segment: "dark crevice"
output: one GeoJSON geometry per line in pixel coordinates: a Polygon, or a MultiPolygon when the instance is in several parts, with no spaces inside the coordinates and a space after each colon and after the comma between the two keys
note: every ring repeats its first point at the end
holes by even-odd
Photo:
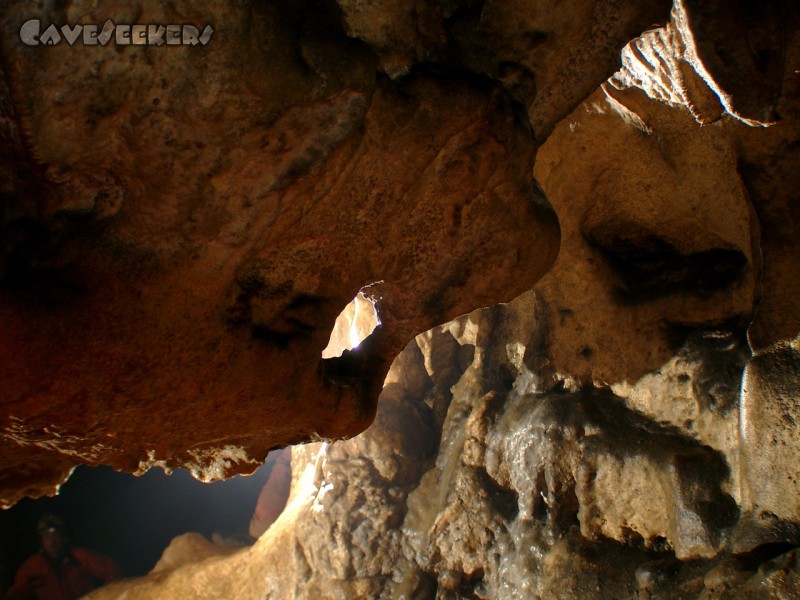
{"type": "Polygon", "coordinates": [[[488,491],[490,500],[493,510],[507,522],[510,522],[517,518],[519,506],[517,492],[501,485],[491,477],[485,469],[476,469],[475,473],[481,488],[488,491]]]}
{"type": "Polygon", "coordinates": [[[85,292],[83,277],[75,266],[75,257],[81,253],[85,242],[103,228],[89,216],[70,215],[59,216],[44,224],[32,218],[22,217],[0,225],[0,289],[10,290],[27,304],[32,306],[53,307],[72,301],[85,292]]]}
{"type": "Polygon", "coordinates": [[[600,241],[595,238],[589,238],[590,243],[598,248],[619,277],[621,285],[617,290],[617,300],[626,305],[636,305],[676,293],[687,293],[706,298],[716,292],[732,285],[741,278],[748,261],[740,250],[715,248],[684,255],[667,242],[653,237],[615,237],[600,241]]]}
{"type": "Polygon", "coordinates": [[[742,569],[755,571],[761,564],[778,557],[791,551],[798,547],[798,545],[790,542],[773,542],[760,545],[747,552],[735,555],[735,559],[737,563],[742,569]]]}
{"type": "Polygon", "coordinates": [[[477,595],[477,591],[483,582],[484,574],[484,569],[480,568],[470,573],[465,573],[462,575],[458,591],[461,597],[478,600],[481,597],[477,595]]]}
{"type": "Polygon", "coordinates": [[[254,325],[251,329],[251,337],[253,340],[269,344],[284,349],[290,345],[294,341],[300,339],[308,338],[310,334],[299,331],[279,331],[263,326],[254,325]]]}

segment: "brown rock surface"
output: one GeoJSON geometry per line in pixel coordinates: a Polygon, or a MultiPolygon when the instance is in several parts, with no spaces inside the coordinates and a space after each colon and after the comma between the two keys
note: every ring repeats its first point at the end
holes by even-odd
{"type": "MultiPolygon", "coordinates": [[[[557,126],[537,157],[535,174],[561,221],[560,257],[533,290],[504,305],[479,310],[416,337],[389,370],[374,426],[356,438],[295,453],[294,503],[242,560],[258,569],[262,584],[248,591],[271,598],[795,598],[800,592],[796,549],[800,519],[798,475],[796,298],[778,285],[779,277],[799,269],[791,231],[798,189],[786,186],[800,170],[791,140],[797,140],[797,72],[783,70],[781,99],[770,105],[771,67],[752,89],[726,83],[731,70],[708,56],[731,46],[733,60],[750,60],[719,32],[727,16],[677,3],[671,25],[647,33],[625,51],[647,57],[653,77],[635,79],[630,63],[557,126]],[[783,119],[768,128],[746,128],[771,105],[783,119]],[[714,83],[704,90],[694,87],[713,75],[714,83]],[[269,569],[282,556],[285,569],[269,569]]],[[[205,571],[193,566],[181,587],[211,598],[200,584],[205,571]]],[[[796,21],[785,20],[786,57],[797,57],[796,21]]],[[[144,589],[155,595],[167,591],[149,582],[117,588],[134,599],[144,589]]]]}
{"type": "MultiPolygon", "coordinates": [[[[456,55],[439,66],[420,66],[396,83],[376,74],[371,48],[339,31],[336,7],[299,7],[290,3],[259,7],[150,2],[121,6],[74,2],[33,9],[28,3],[10,3],[3,10],[8,145],[35,181],[10,181],[4,208],[2,363],[5,444],[0,462],[11,467],[28,448],[50,480],[65,473],[65,460],[133,469],[183,465],[205,479],[252,469],[270,447],[311,437],[352,435],[368,425],[385,371],[396,354],[416,334],[478,306],[510,299],[532,285],[554,260],[558,238],[552,213],[530,177],[535,144],[530,128],[492,69],[511,60],[482,44],[485,26],[500,36],[502,10],[484,22],[459,21],[456,55]],[[45,23],[122,21],[212,23],[217,33],[208,46],[170,48],[95,46],[25,47],[18,38],[20,23],[36,16],[45,23]],[[319,363],[338,314],[362,287],[377,282],[381,330],[361,353],[319,363]]],[[[608,49],[601,59],[570,68],[570,85],[588,89],[611,70],[612,51],[664,9],[620,6],[613,32],[579,35],[608,49]]],[[[541,106],[555,115],[580,99],[557,101],[540,85],[541,106]]],[[[571,44],[572,32],[552,36],[560,44],[571,44]]],[[[10,502],[19,496],[12,486],[3,493],[10,502]]]]}
{"type": "MultiPolygon", "coordinates": [[[[356,438],[297,447],[292,453],[292,492],[285,511],[253,546],[225,557],[214,556],[96,592],[91,598],[704,598],[791,598],[800,594],[796,545],[800,542],[798,399],[797,203],[800,19],[790,3],[726,4],[677,0],[669,23],[654,26],[622,52],[622,70],[591,93],[609,73],[609,48],[634,37],[625,34],[649,10],[620,3],[347,2],[333,15],[274,5],[251,21],[234,8],[218,13],[219,22],[254,23],[271,33],[263,64],[234,57],[240,40],[227,38],[225,73],[255,68],[285,79],[287,86],[271,89],[260,78],[210,77],[199,106],[182,117],[195,127],[211,114],[216,145],[196,146],[192,127],[175,127],[169,144],[139,144],[127,135],[133,119],[144,134],[173,121],[174,114],[132,117],[125,101],[94,124],[114,148],[91,156],[55,128],[79,124],[95,100],[29,96],[45,81],[72,68],[32,53],[7,67],[10,95],[25,113],[9,120],[3,148],[25,147],[32,157],[9,183],[11,206],[25,214],[19,191],[37,183],[30,174],[47,165],[40,204],[71,207],[64,190],[92,190],[99,173],[113,173],[122,203],[114,215],[105,213],[111,193],[95,191],[91,234],[71,234],[55,211],[36,216],[43,233],[64,235],[60,245],[11,244],[4,275],[17,285],[6,291],[3,365],[8,371],[5,463],[20,469],[19,448],[31,448],[30,485],[75,461],[188,465],[200,474],[224,476],[277,441],[353,433],[373,415],[369,400],[384,384],[374,423],[356,438]],[[362,289],[382,324],[356,351],[319,363],[338,313],[362,289]],[[106,286],[55,292],[31,276],[40,272],[108,278],[106,286]],[[189,202],[172,174],[210,171],[212,180],[189,202]],[[147,419],[169,416],[166,446],[141,441],[147,419]],[[54,425],[30,397],[82,409],[54,425]],[[21,81],[25,60],[44,61],[33,82],[21,81]],[[47,376],[33,370],[31,357],[52,357],[47,376]],[[560,252],[553,262],[557,237],[545,198],[560,219],[560,252]],[[192,159],[184,164],[169,154],[175,140],[192,159]],[[461,311],[518,296],[440,325],[461,311]],[[553,132],[532,163],[536,141],[553,132]],[[192,379],[161,379],[191,369],[192,379]]],[[[337,324],[338,347],[358,318],[353,304],[337,324]]],[[[159,95],[178,103],[183,89],[177,78],[159,95]]],[[[224,72],[206,47],[207,73],[224,72]]],[[[123,79],[150,67],[134,60],[123,79]]]]}
{"type": "Polygon", "coordinates": [[[508,300],[530,287],[551,266],[558,248],[557,222],[530,174],[536,144],[615,67],[620,47],[649,24],[666,17],[669,3],[598,0],[564,4],[509,0],[480,6],[471,2],[384,3],[343,2],[220,5],[182,2],[91,3],[79,0],[63,3],[8,2],[1,11],[3,212],[0,305],[0,376],[4,382],[0,453],[3,503],[52,490],[75,463],[107,464],[130,471],[183,465],[204,480],[252,470],[270,447],[314,438],[354,435],[370,422],[381,383],[391,361],[414,335],[477,307],[508,300]],[[20,25],[31,18],[43,24],[182,23],[215,28],[209,45],[188,47],[86,46],[82,44],[29,47],[20,40],[20,25]],[[320,361],[339,313],[367,285],[382,327],[359,351],[320,361]]]}
{"type": "Polygon", "coordinates": [[[198,533],[191,532],[175,537],[164,551],[161,557],[152,570],[152,574],[171,571],[185,565],[195,563],[212,557],[225,556],[234,553],[238,548],[208,541],[205,537],[198,533]]]}
{"type": "MultiPolygon", "coordinates": [[[[311,445],[293,453],[293,492],[285,513],[252,547],[228,558],[200,561],[168,574],[114,585],[94,593],[91,599],[120,598],[217,597],[222,589],[231,597],[304,598],[684,598],[789,597],[798,590],[796,557],[789,544],[768,545],[738,556],[727,556],[739,512],[729,492],[731,473],[725,464],[737,449],[716,450],[695,440],[690,426],[674,427],[627,408],[635,394],[616,398],[610,392],[532,393],[531,359],[542,332],[537,327],[536,293],[530,292],[509,305],[482,310],[418,337],[399,357],[390,372],[375,423],[363,434],[348,441],[311,445]]],[[[688,340],[672,372],[650,374],[665,386],[680,374],[691,374],[684,399],[708,419],[723,407],[710,405],[702,373],[709,367],[729,364],[713,381],[735,388],[743,368],[736,342],[708,335],[688,340]]],[[[737,420],[736,410],[726,410],[727,419],[737,420]]],[[[716,388],[720,402],[725,402],[724,388],[716,388]]]]}

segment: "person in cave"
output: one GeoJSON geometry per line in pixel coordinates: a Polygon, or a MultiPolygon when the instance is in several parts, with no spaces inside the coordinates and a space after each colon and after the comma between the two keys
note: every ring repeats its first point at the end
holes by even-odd
{"type": "Polygon", "coordinates": [[[59,517],[51,513],[44,513],[38,521],[37,530],[41,546],[40,551],[27,559],[17,571],[13,585],[5,594],[5,600],[73,600],[79,598],[93,590],[121,577],[121,572],[115,560],[91,550],[71,546],[64,521],[59,517]]]}

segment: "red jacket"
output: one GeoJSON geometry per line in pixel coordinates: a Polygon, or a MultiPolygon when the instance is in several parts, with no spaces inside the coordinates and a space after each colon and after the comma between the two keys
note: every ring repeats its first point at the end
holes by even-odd
{"type": "Polygon", "coordinates": [[[75,600],[95,589],[121,577],[117,563],[112,559],[87,549],[79,548],[71,548],[63,559],[60,567],[41,553],[32,556],[26,560],[16,573],[14,585],[6,592],[6,600],[75,600]]]}

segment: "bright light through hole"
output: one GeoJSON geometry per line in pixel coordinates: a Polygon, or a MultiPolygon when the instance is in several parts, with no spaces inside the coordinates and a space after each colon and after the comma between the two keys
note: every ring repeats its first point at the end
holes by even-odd
{"type": "Polygon", "coordinates": [[[334,358],[340,356],[346,350],[352,350],[356,348],[381,324],[374,302],[364,294],[362,289],[337,317],[328,345],[322,352],[322,359],[334,358]]]}

